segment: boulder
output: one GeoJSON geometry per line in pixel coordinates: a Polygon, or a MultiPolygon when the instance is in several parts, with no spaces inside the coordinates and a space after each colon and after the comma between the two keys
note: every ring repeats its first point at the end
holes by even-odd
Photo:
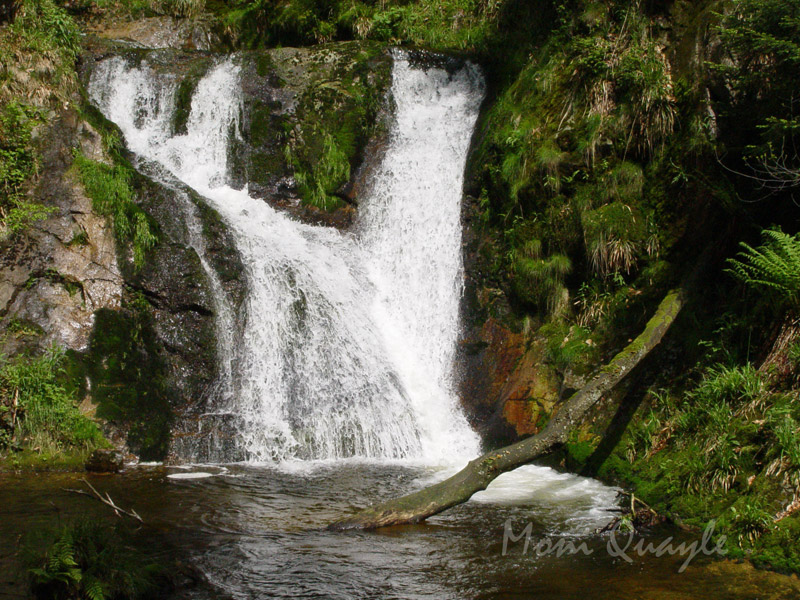
{"type": "Polygon", "coordinates": [[[87,472],[98,473],[116,473],[120,471],[123,465],[123,455],[116,450],[110,449],[95,449],[85,463],[85,468],[87,472]]]}

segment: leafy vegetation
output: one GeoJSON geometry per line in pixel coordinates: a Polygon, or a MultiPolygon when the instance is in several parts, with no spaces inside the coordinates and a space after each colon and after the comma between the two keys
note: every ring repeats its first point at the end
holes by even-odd
{"type": "Polygon", "coordinates": [[[797,527],[797,514],[781,515],[781,511],[796,499],[800,483],[800,413],[792,395],[773,389],[763,374],[748,364],[732,367],[717,365],[708,368],[699,383],[679,400],[667,392],[653,395],[648,409],[640,413],[614,453],[604,464],[602,472],[635,487],[636,493],[663,513],[675,515],[689,525],[701,527],[710,519],[718,519],[723,532],[729,536],[729,550],[735,556],[748,556],[758,562],[768,562],[777,568],[794,571],[800,569],[800,548],[785,541],[797,527]]]}
{"type": "Polygon", "coordinates": [[[16,102],[39,107],[63,105],[68,102],[71,94],[76,88],[77,79],[74,69],[74,63],[80,48],[80,31],[67,12],[51,0],[22,0],[14,22],[0,29],[0,106],[16,102]]]}
{"type": "Polygon", "coordinates": [[[735,0],[719,27],[720,37],[734,60],[716,65],[716,69],[737,93],[728,111],[728,118],[738,123],[743,135],[735,140],[742,148],[745,174],[758,187],[774,193],[800,186],[800,156],[797,149],[797,133],[800,128],[800,120],[797,114],[795,93],[800,83],[800,2],[796,0],[735,0]]]}
{"type": "Polygon", "coordinates": [[[0,115],[0,238],[24,231],[32,224],[47,217],[53,209],[27,199],[24,192],[32,177],[36,174],[38,159],[37,153],[33,146],[31,136],[33,128],[43,120],[40,111],[32,107],[12,102],[5,106],[0,115]]]}
{"type": "Polygon", "coordinates": [[[147,252],[154,247],[158,239],[153,225],[147,215],[134,201],[135,195],[129,184],[130,173],[124,166],[118,165],[110,166],[106,164],[91,160],[76,152],[74,159],[76,167],[87,193],[92,200],[93,209],[102,215],[110,216],[113,221],[116,238],[120,244],[131,243],[133,260],[136,269],[142,266],[147,252]]]}
{"type": "MultiPolygon", "coordinates": [[[[370,135],[379,131],[378,113],[384,99],[385,87],[390,79],[390,64],[381,47],[371,44],[343,44],[330,54],[321,48],[309,56],[307,68],[310,81],[301,94],[295,116],[297,125],[292,127],[282,124],[287,133],[281,135],[282,156],[276,158],[292,168],[301,198],[307,204],[325,210],[339,208],[343,202],[337,193],[350,179],[351,169],[357,166],[370,135]]],[[[254,123],[251,127],[254,144],[267,141],[257,127],[269,130],[261,121],[267,118],[260,115],[261,107],[256,107],[254,123]]]]}
{"type": "Polygon", "coordinates": [[[237,0],[226,17],[228,25],[239,32],[245,43],[251,46],[304,45],[342,40],[369,39],[394,42],[409,42],[430,47],[473,48],[488,36],[501,5],[499,0],[437,0],[426,2],[375,2],[367,0],[337,0],[332,2],[320,0],[237,0]]]}
{"type": "Polygon", "coordinates": [[[134,600],[160,597],[172,588],[168,567],[155,556],[134,548],[129,542],[131,535],[123,525],[117,524],[113,526],[102,521],[85,519],[68,524],[45,535],[45,547],[39,551],[40,543],[30,542],[26,550],[31,593],[36,598],[51,600],[134,600]]]}
{"type": "Polygon", "coordinates": [[[66,362],[65,352],[57,347],[53,347],[39,357],[32,357],[21,355],[13,359],[0,356],[0,452],[29,449],[44,456],[57,456],[60,452],[86,454],[93,448],[107,446],[106,441],[96,424],[78,410],[76,392],[70,388],[64,367],[66,362]]]}
{"type": "MultiPolygon", "coordinates": [[[[526,333],[544,338],[547,360],[560,372],[587,372],[637,329],[658,291],[679,281],[708,246],[720,255],[693,293],[694,299],[660,381],[603,467],[603,474],[623,480],[652,505],[698,527],[717,517],[735,552],[780,569],[800,571],[798,514],[777,517],[800,490],[800,416],[797,405],[800,346],[791,321],[797,314],[800,261],[795,194],[800,182],[796,89],[800,89],[800,0],[730,0],[721,15],[715,2],[679,3],[578,0],[532,3],[509,0],[234,0],[224,3],[199,0],[85,0],[98,9],[192,17],[209,10],[224,23],[225,39],[242,48],[318,44],[340,40],[371,40],[466,52],[484,64],[491,88],[471,159],[469,192],[476,197],[487,295],[526,333]],[[775,378],[768,362],[776,355],[792,376],[775,378]],[[760,246],[752,234],[776,224],[765,232],[760,246]]],[[[16,21],[0,30],[0,144],[5,229],[19,231],[47,213],[24,198],[39,163],[30,136],[46,108],[65,104],[75,86],[76,29],[66,13],[50,0],[25,0],[16,21]]],[[[304,122],[281,138],[284,155],[263,157],[264,172],[277,162],[293,167],[303,200],[322,209],[334,208],[376,112],[375,87],[362,75],[345,81],[338,74],[316,82],[297,106],[304,122]]],[[[164,455],[169,435],[169,395],[144,306],[116,313],[100,312],[92,343],[91,368],[103,417],[131,423],[129,442],[148,457],[164,455]]],[[[140,266],[156,240],[154,226],[136,204],[129,171],[77,156],[76,167],[99,212],[113,217],[118,241],[131,245],[134,262],[140,266]]],[[[575,433],[567,447],[573,462],[589,460],[596,437],[575,433]]],[[[78,591],[67,560],[55,569],[78,591]]],[[[193,89],[189,80],[181,90],[184,110],[193,89]]],[[[185,127],[186,109],[174,119],[176,132],[185,127]]]]}
{"type": "Polygon", "coordinates": [[[334,195],[338,188],[345,184],[350,178],[350,165],[347,154],[340,148],[335,139],[330,133],[326,132],[323,135],[323,142],[322,151],[310,173],[303,168],[299,160],[295,158],[293,154],[289,152],[287,162],[295,167],[295,176],[301,196],[310,204],[324,210],[330,210],[342,204],[341,200],[334,195]]]}
{"type": "Polygon", "coordinates": [[[765,230],[763,234],[764,244],[755,249],[742,241],[741,245],[743,249],[739,254],[739,259],[729,259],[730,271],[746,284],[754,286],[763,286],[777,293],[781,299],[787,302],[796,309],[800,303],[800,237],[786,234],[779,230],[765,230]]]}

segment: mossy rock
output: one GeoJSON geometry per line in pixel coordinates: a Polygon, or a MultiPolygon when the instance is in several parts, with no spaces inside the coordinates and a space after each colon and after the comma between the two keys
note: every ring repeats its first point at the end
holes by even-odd
{"type": "Polygon", "coordinates": [[[95,322],[89,349],[88,371],[91,382],[92,401],[98,406],[96,415],[127,432],[127,444],[144,460],[159,460],[165,457],[168,450],[174,393],[169,388],[165,361],[161,355],[151,319],[147,313],[140,308],[118,310],[102,309],[95,314],[95,322]]]}
{"type": "Polygon", "coordinates": [[[367,142],[378,126],[380,110],[384,103],[391,79],[391,59],[384,45],[370,42],[347,42],[299,49],[284,48],[246,53],[242,58],[244,102],[243,135],[246,147],[238,159],[245,165],[234,166],[234,171],[245,170],[250,192],[277,202],[298,197],[306,204],[322,210],[335,210],[343,206],[339,191],[351,178],[361,163],[367,142]]]}

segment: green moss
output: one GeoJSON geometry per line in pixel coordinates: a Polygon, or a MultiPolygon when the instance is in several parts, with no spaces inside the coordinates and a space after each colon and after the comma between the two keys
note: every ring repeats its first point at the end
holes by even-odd
{"type": "Polygon", "coordinates": [[[567,441],[564,446],[567,456],[568,466],[571,470],[578,471],[586,462],[596,448],[600,438],[585,430],[576,429],[571,432],[567,441]]]}
{"type": "Polygon", "coordinates": [[[774,518],[793,498],[791,492],[800,472],[800,454],[790,450],[800,446],[800,425],[793,419],[798,411],[785,394],[772,392],[761,374],[750,366],[732,367],[721,365],[707,369],[703,379],[680,397],[666,394],[654,394],[648,407],[639,410],[612,454],[605,460],[599,472],[602,477],[621,482],[658,511],[688,525],[701,528],[712,519],[718,519],[718,533],[728,536],[728,548],[733,556],[751,558],[756,564],[795,573],[800,565],[800,544],[796,535],[798,522],[795,514],[775,524],[774,518]]]}
{"type": "Polygon", "coordinates": [[[24,450],[0,455],[0,472],[16,472],[31,473],[54,472],[70,472],[83,471],[86,462],[92,451],[84,449],[63,449],[58,451],[42,451],[24,450]]]}
{"type": "Polygon", "coordinates": [[[164,458],[168,448],[172,415],[165,363],[158,353],[156,339],[151,320],[143,304],[147,300],[139,299],[129,303],[128,309],[116,310],[102,309],[95,314],[95,322],[90,343],[88,362],[92,398],[97,407],[97,415],[128,431],[127,444],[144,460],[155,460],[164,458]]]}
{"type": "Polygon", "coordinates": [[[175,103],[175,107],[172,118],[172,130],[173,134],[186,134],[187,130],[187,124],[191,111],[191,104],[194,93],[200,80],[207,71],[209,66],[209,61],[205,60],[193,61],[191,67],[181,80],[176,90],[175,103]]]}
{"type": "MultiPolygon", "coordinates": [[[[323,210],[333,210],[343,205],[336,192],[349,180],[351,172],[360,164],[367,141],[378,129],[377,117],[389,84],[391,63],[382,46],[368,43],[348,43],[321,47],[307,53],[294,54],[274,52],[268,66],[272,69],[272,79],[279,79],[298,93],[296,109],[290,115],[279,115],[279,106],[256,102],[250,109],[250,135],[252,148],[249,178],[257,181],[276,175],[276,170],[289,166],[293,172],[300,197],[305,203],[323,210]]],[[[257,60],[257,69],[266,69],[257,60]]]]}

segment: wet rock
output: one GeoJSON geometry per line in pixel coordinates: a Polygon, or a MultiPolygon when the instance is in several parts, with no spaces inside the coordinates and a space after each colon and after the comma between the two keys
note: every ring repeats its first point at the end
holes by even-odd
{"type": "Polygon", "coordinates": [[[121,470],[124,462],[123,455],[116,450],[102,449],[95,449],[92,453],[85,464],[86,471],[96,473],[116,473],[121,470]]]}
{"type": "Polygon", "coordinates": [[[473,424],[490,443],[507,443],[528,435],[538,433],[551,416],[559,400],[560,381],[555,371],[544,361],[544,345],[539,339],[527,344],[524,336],[505,327],[495,318],[489,317],[480,328],[472,332],[474,338],[462,341],[460,361],[466,366],[461,381],[462,398],[467,412],[471,415],[473,424]]]}
{"type": "Polygon", "coordinates": [[[243,139],[236,155],[237,170],[242,181],[247,181],[250,193],[306,223],[346,228],[354,221],[359,194],[363,192],[368,171],[381,160],[388,125],[387,96],[391,80],[391,58],[383,46],[369,42],[348,42],[311,48],[284,48],[248,53],[242,58],[242,76],[244,99],[243,139]],[[325,209],[310,205],[306,198],[318,171],[325,169],[324,147],[332,141],[349,162],[350,176],[334,183],[326,192],[331,200],[339,199],[337,207],[325,209]]]}

